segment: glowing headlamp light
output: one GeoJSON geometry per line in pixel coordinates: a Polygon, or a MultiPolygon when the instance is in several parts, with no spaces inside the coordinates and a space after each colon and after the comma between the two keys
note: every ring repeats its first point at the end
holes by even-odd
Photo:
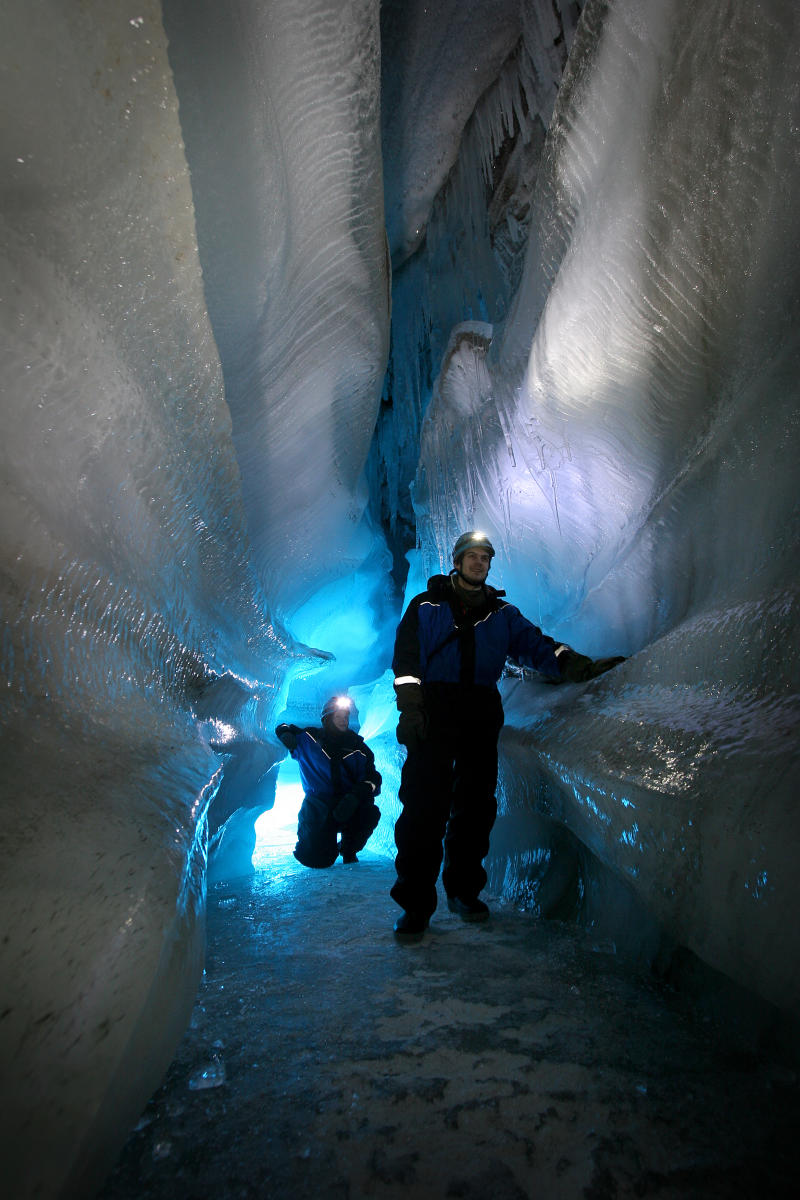
{"type": "Polygon", "coordinates": [[[354,713],[355,707],[350,697],[345,695],[332,696],[323,707],[322,714],[323,719],[327,716],[337,712],[342,713],[347,713],[349,717],[354,713]]]}

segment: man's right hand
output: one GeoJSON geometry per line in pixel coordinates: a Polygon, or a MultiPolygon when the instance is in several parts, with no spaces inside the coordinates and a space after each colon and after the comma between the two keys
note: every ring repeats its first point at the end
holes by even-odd
{"type": "Polygon", "coordinates": [[[400,714],[396,734],[398,743],[410,748],[419,744],[426,738],[428,723],[421,686],[416,682],[394,684],[397,706],[400,714]]]}
{"type": "Polygon", "coordinates": [[[420,705],[401,712],[399,717],[396,735],[398,743],[410,748],[418,745],[426,739],[428,722],[424,708],[420,705]]]}

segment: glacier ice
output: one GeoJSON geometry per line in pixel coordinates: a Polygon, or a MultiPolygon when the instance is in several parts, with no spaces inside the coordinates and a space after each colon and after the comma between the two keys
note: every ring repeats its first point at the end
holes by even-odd
{"type": "Polygon", "coordinates": [[[346,6],[323,0],[298,5],[295,0],[238,0],[228,3],[164,0],[164,14],[193,184],[206,299],[222,365],[254,561],[276,614],[287,621],[314,590],[357,569],[373,550],[376,534],[362,519],[367,497],[361,479],[375,421],[388,348],[389,274],[384,226],[379,127],[379,6],[371,0],[350,0],[346,6]]]}
{"type": "Polygon", "coordinates": [[[382,135],[385,187],[387,197],[386,226],[393,266],[400,266],[424,243],[428,218],[434,199],[455,164],[464,127],[482,92],[491,84],[520,37],[520,6],[517,0],[495,0],[480,4],[449,0],[433,5],[426,0],[384,0],[381,6],[382,78],[382,135]]]}
{"type": "Polygon", "coordinates": [[[216,274],[214,246],[200,266],[193,194],[160,4],[61,6],[43,1],[4,8],[2,240],[3,436],[2,450],[3,777],[2,1121],[7,1188],[15,1195],[89,1194],[169,1059],[186,1021],[202,961],[207,809],[237,778],[249,798],[281,755],[266,733],[294,675],[310,673],[330,657],[301,647],[275,616],[315,578],[340,576],[374,552],[374,538],[360,521],[365,499],[359,480],[383,372],[388,321],[377,121],[377,6],[306,6],[305,23],[287,6],[243,6],[222,15],[242,32],[252,80],[266,62],[272,75],[270,97],[243,97],[253,138],[285,149],[284,163],[271,156],[269,180],[287,174],[297,194],[275,196],[258,176],[263,156],[243,141],[256,170],[237,182],[219,174],[235,224],[221,231],[219,255],[233,255],[242,212],[258,210],[283,231],[244,229],[241,243],[253,260],[224,332],[218,315],[231,299],[216,274]],[[258,378],[242,385],[240,342],[262,363],[258,378]],[[298,121],[296,88],[318,95],[298,121]],[[329,338],[324,363],[307,361],[318,338],[329,338]],[[282,404],[282,438],[264,427],[282,404]],[[270,445],[266,463],[253,456],[259,442],[270,445]],[[360,420],[350,428],[349,398],[360,420]]]}
{"type": "Polygon", "coordinates": [[[543,628],[588,653],[626,652],[629,662],[593,684],[556,690],[516,676],[504,682],[503,782],[491,878],[553,911],[575,871],[567,832],[642,901],[659,930],[794,1016],[799,1008],[792,874],[799,847],[793,792],[797,730],[797,363],[798,17],[790,0],[748,6],[673,0],[440,4],[333,0],[73,6],[13,0],[3,10],[2,407],[3,920],[2,1124],[8,1179],[14,1194],[86,1194],[105,1168],[166,1064],[187,1017],[202,958],[207,820],[240,859],[258,813],[271,802],[281,752],[267,732],[288,708],[309,719],[329,692],[350,683],[386,782],[376,847],[391,853],[392,794],[402,755],[393,740],[387,644],[399,605],[390,574],[412,592],[445,563],[454,535],[473,523],[490,527],[499,549],[493,578],[543,628]],[[391,259],[392,354],[385,380],[391,259]]]}
{"type": "MultiPolygon", "coordinates": [[[[797,945],[788,913],[798,845],[792,798],[797,726],[797,515],[794,465],[797,461],[797,242],[798,120],[797,17],[779,2],[758,10],[618,3],[586,6],[538,169],[524,270],[510,311],[454,326],[423,414],[419,462],[413,487],[423,573],[441,568],[451,541],[464,524],[492,529],[502,546],[496,579],[545,630],[590,654],[626,653],[630,661],[580,696],[553,696],[525,683],[508,684],[505,791],[511,805],[533,805],[553,814],[632,885],[671,936],[717,968],[795,1013],[800,999],[797,945]]],[[[450,209],[469,214],[472,197],[449,196],[450,209]]]]}

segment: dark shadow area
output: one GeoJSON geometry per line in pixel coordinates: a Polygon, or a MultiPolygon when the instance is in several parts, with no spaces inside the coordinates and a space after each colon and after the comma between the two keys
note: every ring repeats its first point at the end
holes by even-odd
{"type": "Polygon", "coordinates": [[[268,1197],[462,1197],[507,1200],[529,1197],[782,1197],[794,1194],[800,1102],[794,1071],[756,1054],[708,1014],[693,1013],[666,987],[574,929],[494,902],[491,920],[484,926],[465,925],[441,906],[423,943],[402,947],[393,940],[392,863],[366,851],[357,865],[308,872],[288,857],[244,882],[213,887],[209,898],[207,967],[188,1030],[162,1086],[147,1106],[102,1194],[102,1200],[253,1200],[268,1197]]]}
{"type": "Polygon", "coordinates": [[[492,835],[492,853],[488,863],[489,887],[509,901],[517,909],[534,917],[570,924],[590,938],[593,947],[618,957],[633,969],[650,972],[674,993],[674,1002],[699,1018],[706,1017],[725,1027],[729,1035],[752,1055],[782,1059],[796,1071],[800,1068],[800,1026],[792,1016],[703,961],[688,948],[675,942],[654,918],[629,882],[619,876],[562,824],[539,812],[525,814],[525,841],[521,849],[517,823],[501,814],[492,835]]]}

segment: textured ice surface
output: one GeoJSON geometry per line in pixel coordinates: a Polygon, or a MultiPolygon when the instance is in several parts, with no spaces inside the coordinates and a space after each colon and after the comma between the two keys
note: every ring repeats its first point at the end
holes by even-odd
{"type": "Polygon", "coordinates": [[[464,923],[441,901],[422,946],[401,948],[388,933],[396,910],[388,895],[394,869],[367,850],[358,865],[311,873],[284,858],[256,878],[214,890],[209,895],[209,961],[189,1027],[162,1086],[148,1104],[99,1200],[176,1200],[193,1196],[238,1196],[256,1189],[272,1196],[477,1197],[511,1200],[534,1197],[637,1196],[729,1200],[736,1196],[790,1197],[796,1181],[796,1134],[800,1103],[792,1071],[755,1060],[744,1040],[722,1036],[718,1020],[691,1021],[675,993],[635,974],[607,943],[561,923],[540,921],[490,897],[493,915],[487,926],[464,923]],[[215,1055],[226,1068],[226,1083],[208,1093],[189,1090],[197,1072],[213,1066],[215,1055]]]}
{"type": "MultiPolygon", "coordinates": [[[[367,497],[360,479],[372,435],[386,362],[389,324],[389,274],[384,227],[379,126],[380,46],[376,0],[318,0],[300,5],[294,0],[242,0],[222,5],[213,0],[166,0],[164,10],[197,211],[198,235],[209,313],[219,348],[255,562],[276,613],[289,619],[312,591],[359,568],[374,550],[376,532],[361,520],[367,497]]],[[[385,562],[377,561],[375,572],[384,577],[385,562]]]]}
{"type": "Polygon", "coordinates": [[[506,738],[518,786],[504,779],[509,803],[552,811],[606,862],[628,878],[671,934],[716,966],[795,1013],[800,999],[792,864],[800,847],[793,798],[797,726],[797,288],[798,98],[797,17],[793,5],[775,2],[755,11],[722,5],[588,4],[565,77],[534,190],[531,232],[520,290],[507,318],[487,305],[484,323],[455,326],[425,413],[420,461],[413,492],[422,544],[417,579],[444,565],[455,535],[469,524],[490,529],[500,550],[493,577],[547,631],[592,655],[625,653],[631,661],[581,692],[526,697],[526,682],[514,688],[510,722],[527,731],[506,738]]]}
{"type": "MultiPolygon", "coordinates": [[[[265,217],[285,227],[287,204],[298,223],[277,248],[245,233],[263,295],[272,290],[273,318],[286,340],[274,352],[290,360],[291,381],[269,365],[281,394],[283,438],[257,428],[264,397],[259,383],[245,439],[268,441],[278,458],[237,460],[222,372],[236,374],[228,339],[214,331],[227,359],[221,368],[200,271],[191,191],[159,3],[65,6],[43,2],[5,6],[2,87],[2,440],[3,914],[2,1128],[9,1193],[54,1195],[64,1185],[86,1196],[159,1076],[185,1023],[202,959],[206,811],[223,763],[248,796],[278,754],[265,735],[285,680],[312,661],[273,625],[263,585],[269,512],[257,520],[259,487],[277,497],[284,535],[298,532],[297,576],[332,548],[338,515],[342,545],[357,559],[357,479],[366,450],[386,337],[386,291],[377,152],[374,5],[353,6],[347,20],[316,5],[311,28],[274,14],[271,99],[306,173],[286,162],[297,194],[264,203],[265,217]],[[340,356],[340,366],[316,386],[300,346],[312,317],[331,342],[319,363],[340,356]],[[341,95],[338,107],[319,65],[322,43],[335,56],[341,95]],[[335,467],[310,453],[314,440],[337,449],[335,467]],[[306,73],[305,110],[286,94],[306,73]],[[350,434],[342,407],[352,396],[358,420],[350,434]],[[349,392],[341,383],[343,357],[354,367],[349,392]],[[268,254],[276,253],[284,273],[270,276],[268,254]],[[302,233],[310,222],[323,233],[317,244],[302,233]],[[313,114],[322,107],[333,126],[321,129],[313,114]],[[320,526],[303,543],[303,521],[320,526]],[[358,199],[362,172],[373,189],[358,199]],[[274,78],[282,60],[296,72],[274,78]],[[344,336],[348,319],[360,336],[344,336]]],[[[256,136],[269,142],[258,104],[246,97],[256,136]]],[[[251,177],[241,184],[243,203],[258,207],[251,177]]],[[[216,311],[227,301],[208,287],[216,311]]]]}
{"type": "Polygon", "coordinates": [[[392,292],[392,347],[377,435],[370,461],[372,503],[396,544],[414,536],[415,517],[408,489],[418,463],[420,426],[454,326],[466,320],[495,321],[505,315],[520,280],[541,150],[581,4],[546,5],[530,2],[506,15],[515,38],[503,44],[485,36],[484,15],[500,7],[481,3],[460,6],[463,39],[448,41],[448,54],[439,52],[440,20],[446,25],[452,16],[449,6],[391,4],[381,7],[384,37],[383,86],[387,100],[382,113],[388,225],[395,269],[392,292]],[[432,102],[447,87],[457,108],[467,93],[480,102],[462,126],[454,121],[450,106],[432,102]],[[497,54],[497,76],[487,85],[480,72],[487,48],[497,54]],[[414,156],[417,174],[401,175],[399,165],[414,156]],[[433,94],[419,84],[420,73],[429,81],[433,94]],[[410,259],[405,256],[412,245],[418,247],[410,259]]]}
{"type": "Polygon", "coordinates": [[[449,0],[431,5],[427,0],[385,0],[380,9],[383,58],[382,113],[385,189],[390,200],[386,214],[387,232],[393,265],[400,265],[423,243],[433,200],[456,161],[462,133],[481,93],[493,83],[504,60],[510,55],[520,35],[520,6],[517,0],[449,0]]]}

